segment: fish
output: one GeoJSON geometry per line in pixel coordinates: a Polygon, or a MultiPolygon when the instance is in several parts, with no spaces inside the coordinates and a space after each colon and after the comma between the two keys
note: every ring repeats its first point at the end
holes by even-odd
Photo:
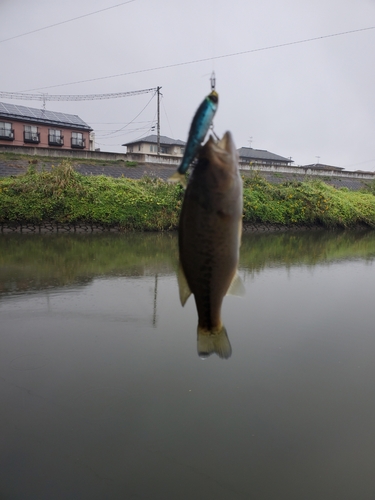
{"type": "Polygon", "coordinates": [[[180,182],[185,186],[185,174],[193,160],[195,159],[211,125],[218,106],[218,94],[214,89],[203,101],[194,115],[190,128],[187,142],[182,160],[180,165],[176,172],[169,178],[169,182],[180,182]]]}
{"type": "Polygon", "coordinates": [[[227,131],[220,141],[211,136],[199,152],[197,162],[189,179],[185,193],[180,216],[178,237],[179,255],[178,282],[181,305],[184,306],[190,295],[194,295],[198,315],[197,344],[198,355],[203,358],[215,353],[221,358],[226,359],[231,356],[232,350],[226,329],[222,322],[221,313],[223,299],[226,294],[244,295],[244,286],[238,274],[239,251],[241,242],[243,205],[242,182],[238,165],[238,155],[231,133],[227,131]]]}

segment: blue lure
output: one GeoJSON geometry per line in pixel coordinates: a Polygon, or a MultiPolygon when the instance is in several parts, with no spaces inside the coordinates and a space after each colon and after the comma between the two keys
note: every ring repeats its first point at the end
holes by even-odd
{"type": "Polygon", "coordinates": [[[169,179],[170,182],[180,182],[185,186],[185,179],[184,175],[188,169],[190,165],[197,155],[203,141],[211,125],[218,106],[218,94],[214,89],[204,100],[199,107],[194,116],[189,132],[188,139],[184,154],[180,165],[176,172],[169,179]]]}
{"type": "Polygon", "coordinates": [[[184,154],[180,165],[177,171],[181,174],[185,174],[189,167],[189,166],[196,156],[201,145],[211,125],[218,106],[218,94],[214,89],[204,100],[199,107],[192,121],[184,154]]]}

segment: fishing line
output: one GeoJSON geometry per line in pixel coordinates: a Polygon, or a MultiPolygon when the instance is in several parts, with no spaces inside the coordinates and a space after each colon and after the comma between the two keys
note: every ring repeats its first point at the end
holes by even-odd
{"type": "Polygon", "coordinates": [[[215,88],[216,83],[215,72],[215,66],[216,44],[216,20],[217,10],[215,7],[215,0],[212,0],[212,6],[211,10],[212,14],[212,56],[211,64],[212,66],[212,71],[210,79],[211,85],[211,91],[216,89],[215,88]]]}

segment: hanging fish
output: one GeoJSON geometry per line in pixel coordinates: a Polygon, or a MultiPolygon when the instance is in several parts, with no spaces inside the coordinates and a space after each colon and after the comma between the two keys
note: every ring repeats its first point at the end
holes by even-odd
{"type": "Polygon", "coordinates": [[[197,155],[200,147],[205,138],[210,127],[218,106],[218,94],[214,89],[204,100],[199,107],[194,116],[189,132],[188,139],[180,166],[176,172],[168,179],[172,182],[180,182],[185,185],[185,180],[184,176],[190,165],[197,155]]]}
{"type": "Polygon", "coordinates": [[[243,295],[244,287],[237,271],[242,230],[242,180],[239,173],[237,152],[230,132],[227,132],[219,142],[211,137],[198,153],[198,161],[189,180],[185,194],[179,222],[179,251],[180,263],[178,275],[180,300],[183,307],[191,293],[194,295],[198,314],[198,354],[203,358],[215,352],[222,358],[229,358],[232,352],[226,329],[222,323],[221,316],[222,300],[227,293],[243,295]]]}

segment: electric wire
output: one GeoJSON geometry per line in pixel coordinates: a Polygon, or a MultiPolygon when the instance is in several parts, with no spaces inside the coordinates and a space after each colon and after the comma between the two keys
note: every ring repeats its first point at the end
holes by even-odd
{"type": "Polygon", "coordinates": [[[54,101],[74,101],[97,100],[119,98],[138,95],[153,92],[154,92],[158,89],[154,87],[155,88],[151,88],[133,91],[113,93],[92,94],[74,95],[54,95],[45,93],[37,94],[31,94],[20,92],[12,92],[0,91],[0,97],[8,99],[27,100],[54,101]]]}
{"type": "Polygon", "coordinates": [[[111,136],[112,135],[123,130],[135,121],[148,106],[154,98],[156,94],[156,91],[147,103],[135,117],[131,121],[127,123],[122,127],[110,133],[102,135],[101,137],[111,136]]]}
{"type": "Polygon", "coordinates": [[[111,75],[59,84],[25,90],[25,92],[32,91],[41,90],[72,85],[102,80],[115,78],[154,71],[163,69],[167,69],[181,66],[190,65],[215,60],[227,58],[264,51],[287,47],[295,45],[347,35],[371,30],[375,30],[375,26],[368,27],[325,35],[299,40],[262,47],[253,49],[215,56],[213,56],[187,61],[149,68],[111,75]]]}
{"type": "Polygon", "coordinates": [[[31,34],[45,30],[54,27],[74,21],[80,19],[96,14],[128,4],[137,1],[135,0],[129,0],[113,6],[104,8],[93,12],[82,15],[63,21],[56,23],[27,32],[23,33],[4,39],[0,40],[0,43],[6,42],[15,39],[31,34]]]}

